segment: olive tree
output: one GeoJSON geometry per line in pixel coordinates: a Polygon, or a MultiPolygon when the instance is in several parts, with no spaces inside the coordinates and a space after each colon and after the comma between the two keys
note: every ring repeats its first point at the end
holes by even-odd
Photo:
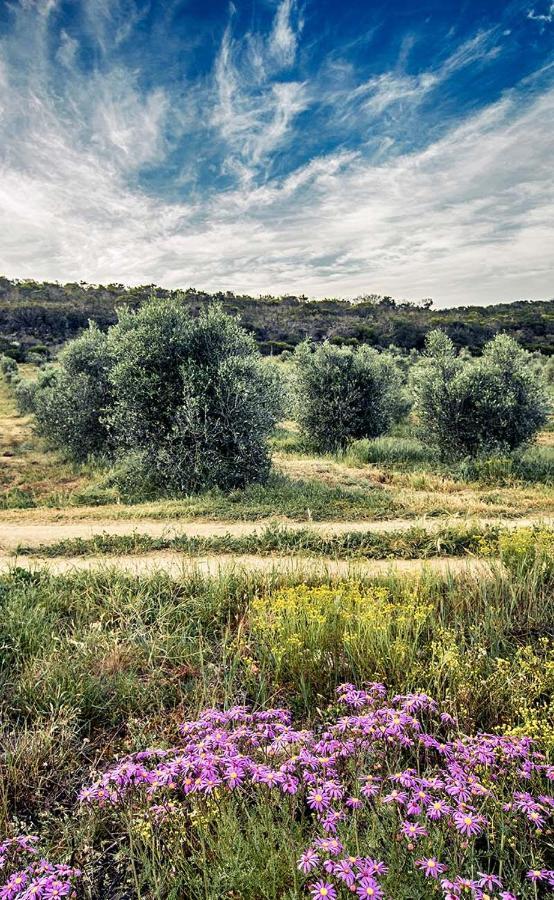
{"type": "Polygon", "coordinates": [[[355,439],[376,437],[384,433],[406,409],[400,372],[391,356],[366,346],[355,349],[335,346],[327,342],[316,347],[306,341],[297,347],[294,356],[296,372],[296,402],[297,418],[302,432],[309,444],[318,452],[332,452],[343,450],[355,439]]]}
{"type": "Polygon", "coordinates": [[[478,358],[464,358],[457,354],[450,338],[442,331],[433,331],[427,337],[425,354],[412,370],[410,382],[414,403],[414,411],[419,419],[423,436],[438,447],[444,457],[460,457],[513,450],[530,440],[547,420],[549,405],[544,383],[534,369],[530,355],[519,346],[515,340],[504,334],[498,335],[484,347],[482,356],[478,358]]]}
{"type": "Polygon", "coordinates": [[[68,344],[60,354],[57,365],[48,367],[41,372],[35,382],[25,382],[17,391],[20,406],[34,412],[38,430],[52,445],[66,450],[73,459],[81,461],[92,455],[107,452],[109,448],[109,436],[105,420],[111,401],[111,389],[108,379],[111,362],[106,335],[91,323],[86,331],[68,344]]]}
{"type": "Polygon", "coordinates": [[[0,374],[8,384],[15,383],[18,379],[18,366],[16,360],[9,356],[5,355],[0,355],[0,374]]]}
{"type": "Polygon", "coordinates": [[[118,324],[109,330],[108,345],[113,364],[108,377],[114,400],[106,421],[119,455],[129,452],[134,460],[141,459],[145,478],[171,490],[188,492],[211,486],[229,489],[265,479],[269,473],[270,461],[267,440],[280,412],[281,393],[275,373],[262,363],[253,340],[238,323],[218,306],[208,306],[194,318],[177,297],[170,300],[152,300],[137,311],[122,311],[118,324]]]}

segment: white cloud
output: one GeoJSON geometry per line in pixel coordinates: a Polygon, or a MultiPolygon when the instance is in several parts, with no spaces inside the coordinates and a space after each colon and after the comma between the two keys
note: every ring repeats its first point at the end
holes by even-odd
{"type": "MultiPolygon", "coordinates": [[[[430,92],[456,72],[473,63],[483,64],[493,59],[500,53],[500,48],[495,44],[496,29],[479,33],[462,44],[437,67],[416,75],[407,75],[397,71],[384,73],[370,79],[356,88],[353,93],[354,98],[363,98],[363,108],[374,116],[378,116],[395,103],[408,101],[412,106],[420,101],[430,92]]],[[[404,46],[401,55],[401,60],[407,51],[404,46]]]]}
{"type": "Polygon", "coordinates": [[[247,33],[241,40],[233,40],[231,22],[225,32],[216,61],[215,70],[216,101],[212,115],[212,121],[227,144],[228,154],[226,169],[238,175],[245,182],[251,181],[259,168],[271,153],[280,147],[295,117],[306,108],[308,101],[305,85],[297,81],[280,81],[275,79],[275,74],[281,67],[292,63],[296,49],[297,33],[291,26],[292,0],[282,0],[278,8],[269,38],[265,40],[257,34],[247,33]]]}
{"type": "Polygon", "coordinates": [[[56,56],[57,61],[69,69],[71,69],[75,62],[75,58],[78,51],[79,45],[78,41],[70,35],[63,29],[60,36],[60,41],[56,56]]]}
{"type": "MultiPolygon", "coordinates": [[[[282,0],[279,5],[275,17],[272,31],[269,41],[269,48],[276,60],[283,66],[290,66],[294,61],[297,47],[298,33],[292,25],[292,15],[295,10],[295,5],[294,0],[282,0]]],[[[301,30],[301,24],[298,29],[301,30]]]]}
{"type": "MultiPolygon", "coordinates": [[[[277,148],[286,147],[295,118],[308,100],[309,85],[269,77],[275,22],[269,38],[235,42],[229,29],[220,50],[214,80],[203,86],[201,97],[227,150],[230,164],[243,175],[236,188],[172,203],[141,191],[136,180],[142,166],[166,159],[165,123],[173,111],[175,99],[155,88],[145,95],[139,89],[135,72],[111,67],[87,79],[76,70],[74,53],[63,59],[71,74],[64,96],[47,92],[48,35],[34,33],[33,65],[22,79],[17,46],[0,46],[0,271],[10,276],[206,287],[258,292],[353,296],[372,291],[403,297],[432,297],[440,304],[478,303],[532,296],[552,296],[554,195],[551,173],[554,89],[521,101],[516,91],[455,127],[426,149],[381,162],[367,160],[362,153],[344,149],[318,157],[278,179],[263,178],[265,165],[277,148]]],[[[367,92],[368,99],[422,88],[392,73],[367,92]]],[[[467,48],[442,66],[462,65],[476,49],[467,48]]],[[[26,30],[21,20],[19,40],[24,47],[26,30]]]]}
{"type": "Polygon", "coordinates": [[[528,13],[527,18],[533,20],[541,22],[551,24],[554,20],[554,3],[551,3],[548,10],[544,13],[536,13],[534,9],[531,9],[528,13]]]}

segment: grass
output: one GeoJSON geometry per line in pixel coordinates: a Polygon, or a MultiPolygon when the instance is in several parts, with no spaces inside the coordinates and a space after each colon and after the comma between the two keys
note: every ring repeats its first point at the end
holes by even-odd
{"type": "Polygon", "coordinates": [[[518,456],[453,469],[442,465],[422,443],[409,434],[407,426],[393,436],[356,443],[345,457],[314,457],[304,452],[293,422],[284,422],[273,437],[274,470],[267,485],[255,485],[226,494],[215,490],[184,498],[123,497],[109,469],[99,463],[75,466],[48,449],[32,431],[31,420],[17,415],[9,387],[3,380],[0,385],[0,518],[48,519],[65,518],[223,520],[236,521],[281,516],[300,521],[315,521],[451,515],[476,516],[550,515],[554,509],[553,459],[554,447],[544,442],[518,456]]]}
{"type": "MultiPolygon", "coordinates": [[[[367,531],[348,531],[341,534],[326,536],[308,528],[290,529],[280,526],[270,526],[258,532],[239,536],[228,535],[203,537],[182,535],[169,537],[156,537],[136,532],[126,535],[104,533],[88,539],[74,538],[38,546],[18,546],[14,552],[18,556],[30,555],[43,558],[139,554],[160,551],[173,551],[191,555],[227,553],[265,555],[274,553],[306,556],[311,555],[332,558],[398,559],[427,559],[439,556],[452,557],[468,555],[494,555],[498,553],[501,540],[507,532],[496,526],[475,525],[443,528],[430,532],[420,527],[382,533],[367,531]]],[[[554,530],[538,528],[529,530],[531,541],[534,535],[554,535],[554,530]]]]}
{"type": "Polygon", "coordinates": [[[554,485],[554,447],[547,445],[533,446],[516,454],[466,461],[455,464],[442,463],[434,451],[416,437],[386,436],[372,440],[364,440],[355,442],[348,452],[347,459],[357,464],[393,467],[405,472],[428,472],[453,476],[463,481],[490,484],[508,485],[518,481],[554,485]]]}
{"type": "Polygon", "coordinates": [[[298,721],[312,723],[325,716],[338,681],[384,680],[395,693],[422,689],[443,702],[465,727],[530,733],[554,749],[554,660],[552,654],[554,599],[552,576],[536,562],[524,568],[516,552],[508,569],[493,568],[491,575],[441,577],[427,573],[415,580],[392,576],[349,583],[294,576],[227,575],[214,580],[197,576],[175,581],[163,575],[137,578],[115,573],[77,573],[59,577],[16,569],[0,578],[0,768],[0,831],[10,833],[13,826],[39,832],[44,850],[86,868],[87,897],[217,897],[216,883],[233,897],[302,897],[292,866],[300,825],[266,806],[253,809],[246,828],[224,817],[239,815],[227,806],[208,830],[213,881],[172,895],[165,852],[144,856],[140,848],[143,823],[139,813],[122,823],[106,812],[87,820],[79,811],[75,800],[78,788],[125,753],[155,744],[168,745],[175,740],[176,724],[213,704],[251,703],[256,708],[289,703],[298,721]],[[354,632],[346,615],[353,602],[357,611],[354,632]],[[234,865],[237,846],[249,869],[234,865]]]}
{"type": "MultiPolygon", "coordinates": [[[[12,391],[4,379],[0,378],[0,509],[22,509],[31,508],[56,496],[67,497],[84,486],[91,477],[92,467],[77,467],[63,460],[61,455],[47,449],[44,443],[33,433],[30,418],[21,416],[17,411],[12,391]]],[[[22,366],[23,374],[27,377],[33,366],[22,366]]]]}

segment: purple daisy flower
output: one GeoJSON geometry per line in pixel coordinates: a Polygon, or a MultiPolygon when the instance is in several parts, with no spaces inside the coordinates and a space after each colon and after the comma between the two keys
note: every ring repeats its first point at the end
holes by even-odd
{"type": "Polygon", "coordinates": [[[406,821],[402,823],[401,831],[404,836],[412,840],[416,840],[427,835],[427,830],[421,825],[414,822],[406,821]]]}
{"type": "Polygon", "coordinates": [[[501,879],[497,876],[490,874],[479,872],[479,881],[478,883],[480,888],[485,888],[489,891],[492,891],[496,888],[502,888],[502,883],[501,879]]]}
{"type": "Polygon", "coordinates": [[[425,877],[437,878],[446,871],[447,866],[437,861],[434,857],[417,860],[415,864],[418,868],[422,870],[425,877]]]}
{"type": "Polygon", "coordinates": [[[307,794],[307,801],[309,808],[317,812],[320,812],[329,808],[330,804],[329,798],[322,789],[315,789],[307,794]]]}
{"type": "Polygon", "coordinates": [[[481,833],[483,827],[484,821],[483,817],[467,810],[457,810],[453,816],[453,821],[457,830],[466,836],[471,837],[475,836],[481,833]]]}
{"type": "Polygon", "coordinates": [[[549,876],[549,870],[543,869],[537,869],[535,868],[530,870],[526,874],[526,878],[534,883],[547,880],[549,876]]]}
{"type": "Polygon", "coordinates": [[[337,895],[334,886],[328,882],[319,881],[308,888],[312,896],[313,900],[336,900],[337,895]]]}
{"type": "Polygon", "coordinates": [[[302,854],[298,862],[298,868],[306,874],[319,864],[319,856],[313,848],[307,848],[302,854]]]}
{"type": "Polygon", "coordinates": [[[377,881],[371,877],[363,877],[356,890],[359,897],[366,898],[366,900],[378,900],[383,897],[383,892],[377,881]]]}

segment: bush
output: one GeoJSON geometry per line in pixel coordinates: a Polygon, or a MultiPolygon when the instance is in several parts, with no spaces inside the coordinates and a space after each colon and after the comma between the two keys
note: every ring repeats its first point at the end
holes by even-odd
{"type": "Polygon", "coordinates": [[[377,437],[386,431],[405,411],[399,371],[391,357],[366,346],[356,349],[336,347],[326,342],[316,349],[308,343],[300,344],[295,352],[297,407],[297,417],[304,436],[317,452],[333,452],[345,449],[352,440],[377,437]]]}
{"type": "Polygon", "coordinates": [[[20,378],[12,384],[16,405],[18,410],[23,416],[34,412],[35,402],[34,404],[35,391],[40,388],[42,382],[44,377],[52,377],[54,370],[53,368],[47,372],[41,373],[38,380],[33,380],[24,378],[20,378]]]}
{"type": "Polygon", "coordinates": [[[119,454],[133,453],[133,468],[142,470],[142,478],[171,490],[190,492],[213,486],[230,489],[266,479],[270,468],[267,438],[280,412],[280,389],[276,372],[261,363],[252,338],[218,306],[209,306],[194,319],[178,299],[167,301],[152,300],[137,312],[123,311],[117,325],[110,329],[107,343],[114,362],[109,378],[114,400],[107,421],[119,454]]]}
{"type": "Polygon", "coordinates": [[[106,452],[109,446],[109,436],[105,421],[111,402],[111,391],[108,378],[111,363],[106,336],[91,322],[87,331],[68,344],[59,356],[59,366],[46,368],[36,381],[34,388],[27,386],[21,390],[20,403],[29,405],[35,413],[38,431],[55,446],[67,450],[73,459],[81,462],[89,456],[106,452]]]}
{"type": "Polygon", "coordinates": [[[499,547],[501,560],[514,577],[528,578],[532,571],[547,582],[554,580],[554,532],[548,528],[523,528],[510,532],[501,533],[499,540],[499,547]]]}
{"type": "Polygon", "coordinates": [[[35,411],[38,429],[53,445],[66,449],[76,461],[95,454],[114,456],[126,484],[126,492],[155,494],[161,490],[190,492],[213,485],[227,490],[267,478],[271,465],[266,440],[280,412],[282,393],[275,368],[262,365],[253,341],[235,320],[214,305],[194,319],[179,299],[150,301],[137,312],[122,310],[117,324],[104,334],[93,325],[61,353],[58,367],[44,369],[35,383],[21,386],[19,406],[35,411]]]}
{"type": "Polygon", "coordinates": [[[425,357],[413,367],[410,383],[415,402],[414,408],[425,436],[438,447],[443,457],[460,457],[511,451],[528,442],[547,421],[549,406],[545,385],[533,369],[531,357],[508,335],[500,335],[485,345],[482,357],[474,359],[457,356],[452,341],[444,332],[434,331],[427,337],[425,357]]]}
{"type": "Polygon", "coordinates": [[[251,629],[254,650],[263,668],[268,668],[279,682],[300,687],[304,695],[332,689],[346,675],[361,679],[384,677],[389,684],[401,684],[417,652],[423,633],[427,630],[432,608],[412,596],[393,601],[386,588],[376,587],[362,589],[357,584],[345,583],[339,587],[311,587],[304,585],[283,590],[272,596],[265,595],[255,599],[252,606],[251,629]]]}
{"type": "Polygon", "coordinates": [[[7,383],[11,383],[18,378],[18,366],[16,360],[9,356],[1,355],[0,358],[0,373],[4,378],[7,383]]]}

